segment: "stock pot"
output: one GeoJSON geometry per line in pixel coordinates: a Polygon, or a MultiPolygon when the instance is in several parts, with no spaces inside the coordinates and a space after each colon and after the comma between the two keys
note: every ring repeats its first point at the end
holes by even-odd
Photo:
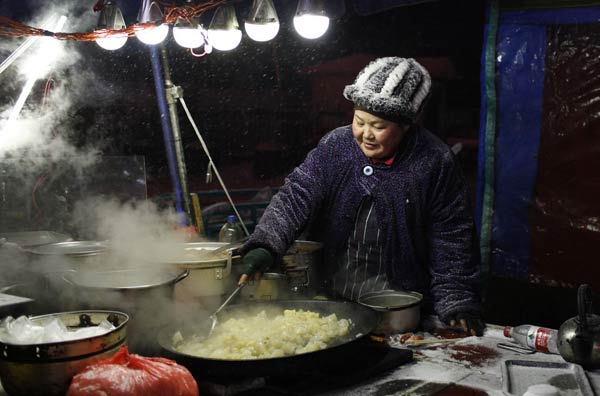
{"type": "Polygon", "coordinates": [[[175,304],[174,297],[175,285],[189,275],[188,271],[169,270],[143,267],[123,270],[99,271],[72,271],[65,273],[62,277],[65,286],[61,292],[61,299],[63,306],[69,309],[115,309],[126,313],[130,316],[129,331],[129,347],[132,352],[143,354],[154,353],[158,348],[155,341],[157,330],[173,320],[175,304]]]}

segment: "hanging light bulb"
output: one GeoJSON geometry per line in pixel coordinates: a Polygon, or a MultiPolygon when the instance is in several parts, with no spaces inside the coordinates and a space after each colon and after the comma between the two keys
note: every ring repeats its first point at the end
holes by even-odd
{"type": "Polygon", "coordinates": [[[192,17],[188,19],[178,17],[173,29],[173,36],[176,42],[181,46],[187,48],[197,48],[203,46],[205,43],[202,26],[198,24],[198,17],[192,17]]]}
{"type": "Polygon", "coordinates": [[[296,31],[303,37],[309,39],[315,39],[321,37],[328,29],[330,20],[325,11],[324,6],[324,2],[321,0],[299,0],[295,16],[294,15],[293,23],[296,31]]]}
{"type": "Polygon", "coordinates": [[[213,47],[221,51],[228,51],[234,49],[240,44],[242,37],[242,33],[240,29],[233,5],[225,5],[218,8],[212,18],[208,31],[208,38],[213,47]]]}
{"type": "MultiPolygon", "coordinates": [[[[119,8],[113,0],[107,0],[104,4],[104,8],[101,10],[96,30],[118,30],[123,29],[126,27],[123,16],[119,8]]],[[[96,43],[101,47],[107,50],[116,50],[124,46],[128,37],[126,33],[120,34],[113,34],[104,38],[100,38],[96,39],[96,43]]]]}
{"type": "Polygon", "coordinates": [[[153,22],[158,25],[153,28],[147,28],[136,32],[136,37],[142,42],[149,45],[155,45],[161,43],[165,39],[168,34],[169,28],[167,24],[162,23],[163,19],[163,14],[157,2],[152,0],[142,0],[142,5],[139,11],[137,19],[138,23],[144,23],[153,22]]]}
{"type": "Polygon", "coordinates": [[[263,42],[273,39],[277,34],[279,30],[279,20],[274,6],[272,0],[253,0],[252,6],[248,18],[245,22],[245,28],[246,32],[250,38],[256,41],[263,42]]]}

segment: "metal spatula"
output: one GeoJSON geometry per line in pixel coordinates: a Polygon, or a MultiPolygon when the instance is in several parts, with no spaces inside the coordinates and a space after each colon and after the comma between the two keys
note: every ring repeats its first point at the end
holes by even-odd
{"type": "Polygon", "coordinates": [[[246,284],[246,282],[239,284],[236,288],[228,297],[217,309],[214,313],[209,316],[212,322],[211,324],[211,328],[209,332],[207,337],[211,336],[216,326],[218,321],[217,316],[220,312],[238,293],[246,284]]]}

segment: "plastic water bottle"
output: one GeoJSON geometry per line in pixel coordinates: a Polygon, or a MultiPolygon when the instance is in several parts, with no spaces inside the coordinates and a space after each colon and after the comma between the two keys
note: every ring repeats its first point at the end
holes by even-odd
{"type": "Polygon", "coordinates": [[[219,238],[218,238],[220,242],[226,242],[231,243],[241,241],[244,237],[244,232],[242,227],[237,221],[235,216],[231,215],[227,216],[227,221],[219,231],[219,238]]]}
{"type": "Polygon", "coordinates": [[[522,346],[532,349],[548,353],[559,354],[557,343],[558,335],[558,330],[531,325],[521,325],[516,327],[506,326],[504,329],[503,333],[505,337],[510,337],[522,346]]]}

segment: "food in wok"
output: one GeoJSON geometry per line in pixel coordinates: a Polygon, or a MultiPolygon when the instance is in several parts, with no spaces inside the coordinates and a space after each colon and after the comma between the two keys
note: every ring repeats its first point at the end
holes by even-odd
{"type": "Polygon", "coordinates": [[[204,333],[194,334],[185,339],[178,331],[173,337],[173,345],[175,350],[185,354],[205,358],[227,360],[245,360],[274,358],[295,355],[324,349],[334,344],[342,342],[348,338],[351,322],[346,319],[338,319],[336,314],[322,315],[316,312],[301,310],[287,309],[273,317],[263,310],[254,315],[241,318],[233,318],[220,322],[210,337],[206,338],[204,333]]]}

